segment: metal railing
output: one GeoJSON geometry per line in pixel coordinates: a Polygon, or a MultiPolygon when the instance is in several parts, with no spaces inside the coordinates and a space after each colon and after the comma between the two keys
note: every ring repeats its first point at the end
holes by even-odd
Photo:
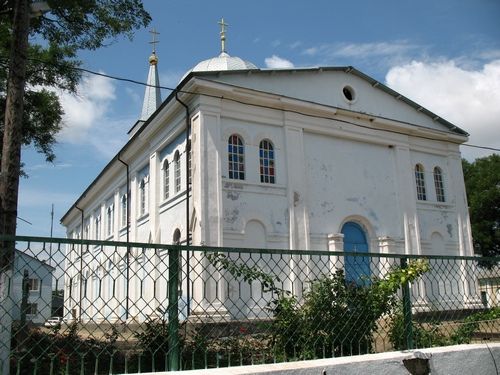
{"type": "Polygon", "coordinates": [[[83,240],[55,239],[17,236],[16,253],[9,277],[7,292],[2,298],[10,303],[0,304],[1,332],[9,332],[10,340],[0,341],[0,359],[11,374],[95,374],[126,373],[233,366],[341,356],[500,339],[500,271],[496,265],[500,258],[398,255],[318,251],[220,248],[83,240]]]}

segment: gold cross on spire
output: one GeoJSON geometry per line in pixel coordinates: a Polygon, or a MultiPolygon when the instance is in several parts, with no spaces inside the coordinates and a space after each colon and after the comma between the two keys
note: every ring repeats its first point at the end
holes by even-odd
{"type": "Polygon", "coordinates": [[[229,25],[225,23],[223,18],[220,19],[222,20],[217,23],[221,26],[220,38],[221,40],[221,52],[224,53],[226,52],[225,44],[226,38],[226,36],[225,31],[226,33],[225,27],[229,26],[229,25]]]}
{"type": "Polygon", "coordinates": [[[156,51],[156,44],[160,42],[156,39],[157,34],[158,36],[159,34],[154,27],[153,29],[149,31],[152,35],[153,40],[149,42],[149,43],[153,45],[153,53],[157,52],[156,51]]]}

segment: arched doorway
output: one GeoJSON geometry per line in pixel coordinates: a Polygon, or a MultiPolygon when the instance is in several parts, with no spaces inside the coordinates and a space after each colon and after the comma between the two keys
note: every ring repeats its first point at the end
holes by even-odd
{"type": "MultiPolygon", "coordinates": [[[[369,257],[362,256],[346,255],[345,258],[345,275],[346,281],[360,285],[369,283],[370,275],[370,262],[369,257]]],[[[341,232],[344,236],[344,252],[368,253],[368,245],[365,233],[361,226],[354,222],[348,222],[343,225],[341,232]]]]}

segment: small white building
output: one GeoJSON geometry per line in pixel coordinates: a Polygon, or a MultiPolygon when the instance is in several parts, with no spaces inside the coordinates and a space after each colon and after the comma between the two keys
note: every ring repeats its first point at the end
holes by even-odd
{"type": "Polygon", "coordinates": [[[10,283],[10,291],[14,305],[12,312],[13,316],[13,320],[21,320],[21,310],[23,295],[23,281],[25,277],[28,285],[27,289],[27,299],[26,320],[36,324],[41,324],[47,320],[51,315],[52,303],[52,276],[55,268],[44,262],[22,251],[16,250],[15,254],[12,279],[10,283]]]}
{"type": "MultiPolygon", "coordinates": [[[[470,227],[459,146],[467,141],[468,133],[352,67],[324,67],[305,69],[259,69],[251,63],[227,54],[223,29],[221,55],[201,62],[186,74],[173,92],[161,103],[158,89],[147,87],[142,116],[130,131],[130,139],[61,219],[69,238],[130,241],[168,244],[177,242],[197,245],[281,249],[351,251],[375,253],[473,255],[470,227]]],[[[65,288],[67,312],[85,319],[143,319],[165,304],[167,272],[165,254],[134,253],[129,280],[124,282],[125,268],[123,252],[107,253],[99,245],[81,253],[78,247],[69,248],[65,288]],[[131,305],[124,307],[126,283],[131,305]]],[[[191,270],[196,277],[190,298],[191,312],[201,314],[216,310],[234,316],[250,314],[252,310],[243,296],[253,291],[236,291],[229,285],[216,282],[218,276],[200,268],[200,259],[191,259],[191,270]],[[246,307],[230,302],[233,297],[241,300],[246,307]]],[[[361,271],[366,274],[376,273],[368,264],[353,266],[346,257],[345,270],[348,278],[361,271]]],[[[149,84],[158,86],[157,58],[155,52],[150,58],[149,84]]],[[[431,303],[423,288],[418,298],[422,304],[431,303]]],[[[463,304],[472,303],[467,290],[462,290],[463,304]]]]}

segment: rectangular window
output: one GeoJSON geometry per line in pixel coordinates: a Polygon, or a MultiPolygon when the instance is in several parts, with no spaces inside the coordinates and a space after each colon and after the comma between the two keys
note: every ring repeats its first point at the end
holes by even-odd
{"type": "Polygon", "coordinates": [[[85,220],[84,228],[83,239],[91,239],[89,238],[90,234],[90,223],[88,218],[87,220],[85,220]]]}
{"type": "Polygon", "coordinates": [[[127,225],[127,194],[123,194],[121,198],[121,226],[124,227],[127,225]]]}
{"type": "Polygon", "coordinates": [[[187,153],[188,152],[187,156],[188,158],[187,162],[188,164],[188,184],[191,185],[192,183],[192,156],[190,144],[190,140],[189,142],[188,149],[187,153]]]}
{"type": "Polygon", "coordinates": [[[180,158],[178,157],[175,161],[174,167],[175,167],[174,173],[175,185],[175,192],[178,193],[181,189],[181,175],[180,162],[180,158]]]}
{"type": "Polygon", "coordinates": [[[418,164],[415,167],[415,179],[416,183],[417,199],[423,201],[424,201],[428,198],[426,198],[425,179],[424,170],[422,165],[418,164]]]}
{"type": "Polygon", "coordinates": [[[170,183],[169,175],[170,171],[169,164],[167,160],[165,160],[163,166],[163,196],[164,200],[169,199],[170,183]]]}
{"type": "Polygon", "coordinates": [[[110,236],[113,234],[114,230],[114,206],[112,205],[110,205],[107,210],[107,221],[106,225],[107,229],[107,235],[110,236]]]}
{"type": "Polygon", "coordinates": [[[445,202],[445,197],[443,180],[441,168],[435,167],[434,172],[434,179],[436,195],[436,198],[438,202],[445,202]]]}
{"type": "Polygon", "coordinates": [[[101,227],[101,220],[100,216],[96,216],[95,219],[95,240],[99,240],[100,238],[101,230],[100,225],[101,227]]]}
{"type": "Polygon", "coordinates": [[[29,315],[37,315],[38,313],[38,308],[37,303],[28,303],[27,306],[26,314],[29,315]]]}
{"type": "Polygon", "coordinates": [[[144,177],[141,181],[139,185],[139,215],[141,216],[146,214],[147,210],[147,192],[148,186],[147,181],[147,177],[144,177]]]}
{"type": "Polygon", "coordinates": [[[36,278],[30,278],[28,281],[29,287],[29,291],[32,292],[38,292],[40,289],[40,280],[36,278]]]}

